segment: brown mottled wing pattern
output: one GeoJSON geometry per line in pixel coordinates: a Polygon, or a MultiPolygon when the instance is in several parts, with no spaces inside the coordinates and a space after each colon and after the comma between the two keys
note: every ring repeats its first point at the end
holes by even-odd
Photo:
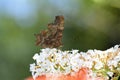
{"type": "Polygon", "coordinates": [[[36,45],[39,45],[43,48],[58,48],[62,46],[62,38],[64,27],[64,17],[62,16],[56,16],[55,19],[54,23],[52,23],[48,24],[48,29],[46,30],[41,31],[40,33],[35,35],[36,37],[36,45]]]}

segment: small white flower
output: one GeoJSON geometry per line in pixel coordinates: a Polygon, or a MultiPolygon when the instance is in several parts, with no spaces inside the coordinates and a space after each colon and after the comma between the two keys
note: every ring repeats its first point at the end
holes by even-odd
{"type": "Polygon", "coordinates": [[[113,72],[107,72],[107,73],[111,78],[113,76],[113,72]]]}
{"type": "Polygon", "coordinates": [[[114,48],[115,50],[119,50],[118,49],[120,45],[115,45],[114,48]]]}
{"type": "Polygon", "coordinates": [[[33,57],[34,60],[39,59],[39,55],[37,54],[36,53],[33,57]]]}
{"type": "Polygon", "coordinates": [[[30,71],[36,72],[34,71],[36,71],[35,68],[35,63],[31,64],[30,65],[30,71]]]}
{"type": "Polygon", "coordinates": [[[78,53],[79,50],[73,50],[71,51],[73,55],[74,54],[78,53]]]}
{"type": "Polygon", "coordinates": [[[108,66],[112,66],[117,67],[118,62],[113,60],[109,60],[111,61],[108,61],[108,66]]]}
{"type": "Polygon", "coordinates": [[[102,68],[103,67],[103,63],[99,61],[99,62],[96,63],[94,67],[94,68],[98,70],[102,68]]]}

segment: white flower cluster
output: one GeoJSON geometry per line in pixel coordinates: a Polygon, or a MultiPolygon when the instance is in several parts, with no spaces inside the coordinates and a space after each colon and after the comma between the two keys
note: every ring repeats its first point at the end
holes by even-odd
{"type": "MultiPolygon", "coordinates": [[[[36,63],[30,64],[30,71],[32,72],[33,78],[35,78],[40,75],[55,74],[66,74],[64,75],[79,71],[81,68],[86,67],[84,68],[89,68],[91,70],[98,70],[103,69],[107,67],[108,70],[111,71],[115,68],[117,67],[120,71],[120,52],[119,45],[116,45],[116,46],[109,49],[105,51],[95,50],[89,50],[85,53],[86,52],[79,52],[78,50],[64,51],[59,50],[55,48],[51,49],[50,48],[42,49],[40,53],[39,54],[35,54],[33,57],[34,60],[36,60],[36,63]]],[[[108,72],[109,74],[111,73],[109,72],[108,72]]]]}

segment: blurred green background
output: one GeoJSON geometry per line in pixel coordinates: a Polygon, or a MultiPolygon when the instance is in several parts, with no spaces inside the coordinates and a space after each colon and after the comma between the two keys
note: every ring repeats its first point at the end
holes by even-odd
{"type": "Polygon", "coordinates": [[[55,16],[58,15],[63,15],[65,18],[65,26],[63,38],[63,42],[64,46],[63,47],[64,50],[78,49],[81,51],[86,51],[89,49],[99,49],[104,50],[113,46],[117,44],[120,44],[120,0],[0,0],[0,80],[23,80],[27,77],[32,75],[29,71],[29,63],[33,63],[32,56],[40,50],[40,47],[35,46],[35,38],[34,34],[40,32],[40,30],[46,29],[48,23],[53,22],[55,16]]]}

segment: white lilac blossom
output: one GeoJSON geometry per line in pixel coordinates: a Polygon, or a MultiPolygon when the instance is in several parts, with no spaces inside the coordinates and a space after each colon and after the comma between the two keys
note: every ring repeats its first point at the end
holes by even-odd
{"type": "MultiPolygon", "coordinates": [[[[106,70],[106,75],[112,76],[114,72],[111,72],[115,70],[114,69],[118,71],[120,71],[120,52],[119,45],[116,45],[116,46],[104,51],[98,50],[89,50],[86,52],[79,52],[79,50],[63,51],[55,48],[51,49],[49,48],[41,49],[41,52],[38,54],[37,52],[33,57],[33,58],[36,62],[32,64],[30,64],[30,70],[32,73],[33,78],[35,79],[37,76],[49,74],[70,74],[74,72],[78,72],[80,69],[84,67],[89,69],[90,70],[94,72],[95,70],[97,75],[97,72],[101,73],[99,72],[102,70],[106,70]]],[[[95,74],[95,73],[92,73],[89,75],[94,74],[93,77],[95,74]]]]}

